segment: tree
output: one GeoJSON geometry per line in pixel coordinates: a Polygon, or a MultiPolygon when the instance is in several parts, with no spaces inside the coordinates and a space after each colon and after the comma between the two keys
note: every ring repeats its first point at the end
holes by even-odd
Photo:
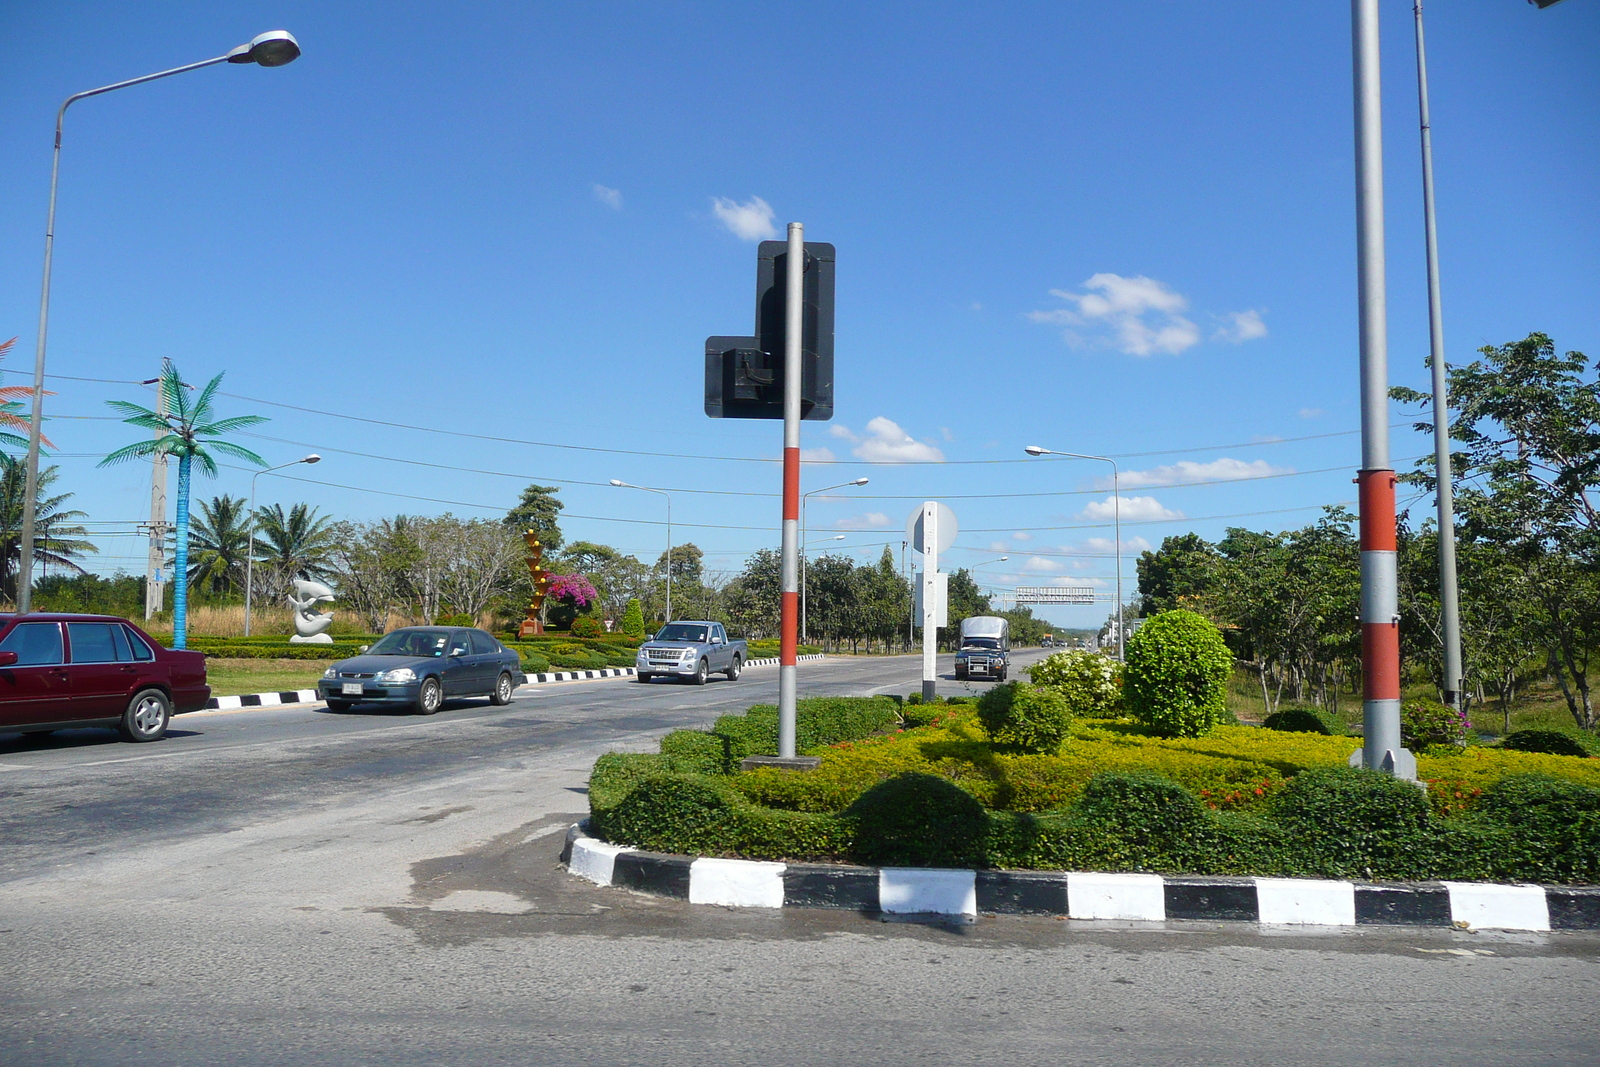
{"type": "Polygon", "coordinates": [[[526,531],[533,531],[547,553],[554,554],[561,548],[563,537],[559,525],[559,514],[565,506],[555,495],[559,487],[531,484],[523,490],[520,501],[507,514],[503,522],[520,536],[526,531]]]}
{"type": "Polygon", "coordinates": [[[275,599],[288,595],[293,577],[303,574],[310,579],[323,580],[330,576],[336,541],[335,523],[329,518],[318,515],[317,509],[302,503],[293,505],[287,511],[279,504],[258,508],[255,515],[256,533],[253,548],[256,555],[255,580],[269,598],[275,599]]]}
{"type": "Polygon", "coordinates": [[[191,533],[194,544],[188,568],[188,582],[215,595],[231,592],[244,581],[250,535],[246,513],[247,501],[224,494],[199,503],[200,515],[192,520],[191,533]]]}
{"type": "MultiPolygon", "coordinates": [[[[31,426],[31,418],[23,413],[23,399],[33,396],[32,386],[7,386],[0,388],[0,442],[26,450],[31,426]]],[[[0,344],[0,361],[10,352],[17,340],[16,336],[0,344]]],[[[49,441],[41,435],[41,440],[48,445],[49,441]]]]}
{"type": "Polygon", "coordinates": [[[464,522],[456,520],[449,529],[448,562],[442,581],[442,595],[455,611],[476,618],[487,609],[492,599],[509,588],[516,571],[520,569],[525,553],[525,542],[502,523],[479,519],[464,522]]]}
{"type": "Polygon", "coordinates": [[[639,600],[635,598],[628,601],[621,621],[620,630],[625,636],[637,638],[644,636],[645,628],[643,613],[639,600]]]}
{"type": "Polygon", "coordinates": [[[762,549],[750,556],[740,574],[729,583],[726,592],[727,616],[733,630],[749,638],[756,639],[775,635],[779,632],[781,604],[781,554],[775,549],[762,549]]]}
{"type": "Polygon", "coordinates": [[[212,421],[212,404],[224,374],[218,374],[191,400],[174,364],[165,360],[157,386],[167,409],[163,414],[126,401],[107,401],[108,406],[129,416],[122,421],[130,425],[158,432],[154,439],[144,439],[114,451],[99,463],[101,467],[154,456],[177,456],[179,460],[174,577],[174,648],[186,648],[187,624],[189,501],[192,466],[197,463],[204,474],[214,477],[218,473],[213,451],[266,467],[265,461],[247,448],[222,439],[224,435],[268,420],[261,416],[248,415],[212,421]]]}
{"type": "Polygon", "coordinates": [[[1222,558],[1215,546],[1191,532],[1164,538],[1159,550],[1143,552],[1137,562],[1138,586],[1142,601],[1141,609],[1146,616],[1183,607],[1210,616],[1210,603],[1219,583],[1222,558]]]}
{"type": "MultiPolygon", "coordinates": [[[[99,551],[86,538],[87,531],[76,522],[87,517],[81,510],[59,510],[74,494],[47,495],[48,488],[58,479],[58,467],[50,466],[38,471],[34,551],[34,562],[46,568],[52,565],[72,574],[86,573],[76,560],[85,554],[99,551]]],[[[20,536],[25,495],[26,467],[22,460],[0,454],[0,591],[12,604],[16,602],[19,568],[21,557],[20,536]]]]}
{"type": "Polygon", "coordinates": [[[619,619],[626,610],[629,602],[649,595],[649,571],[638,559],[609,546],[580,540],[569,545],[560,557],[562,567],[586,576],[595,587],[599,598],[599,608],[604,618],[619,619]]]}

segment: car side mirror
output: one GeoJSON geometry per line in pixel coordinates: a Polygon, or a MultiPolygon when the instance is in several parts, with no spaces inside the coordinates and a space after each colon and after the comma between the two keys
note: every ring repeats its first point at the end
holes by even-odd
{"type": "Polygon", "coordinates": [[[14,651],[0,651],[0,667],[7,667],[16,665],[20,656],[14,651]]]}
{"type": "Polygon", "coordinates": [[[359,645],[358,652],[364,653],[368,651],[371,646],[366,644],[359,645]]]}

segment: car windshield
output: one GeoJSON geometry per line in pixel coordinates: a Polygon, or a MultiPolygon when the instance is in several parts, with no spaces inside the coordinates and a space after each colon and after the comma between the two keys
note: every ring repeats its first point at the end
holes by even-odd
{"type": "Polygon", "coordinates": [[[451,631],[430,629],[397,630],[384,636],[369,649],[367,655],[377,655],[419,657],[443,657],[451,631]]]}
{"type": "Polygon", "coordinates": [[[972,648],[995,649],[999,648],[999,643],[997,639],[985,638],[967,638],[964,642],[964,647],[972,648]]]}
{"type": "Polygon", "coordinates": [[[656,640],[665,641],[705,642],[707,637],[707,627],[703,625],[697,625],[678,623],[666,625],[656,636],[656,640]]]}

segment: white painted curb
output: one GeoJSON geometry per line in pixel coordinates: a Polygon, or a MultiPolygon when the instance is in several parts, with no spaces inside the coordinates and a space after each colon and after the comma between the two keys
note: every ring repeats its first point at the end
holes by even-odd
{"type": "Polygon", "coordinates": [[[1449,891],[1452,921],[1472,929],[1490,928],[1497,929],[1543,931],[1550,929],[1548,902],[1543,888],[1535,885],[1497,885],[1451,882],[1443,882],[1449,891]]]}
{"type": "Polygon", "coordinates": [[[1355,926],[1356,921],[1355,887],[1351,882],[1322,880],[1255,878],[1258,909],[1258,919],[1261,924],[1294,925],[1355,926]]]}
{"type": "Polygon", "coordinates": [[[1092,919],[1165,921],[1164,879],[1160,875],[1085,872],[1067,872],[1069,917],[1075,919],[1092,919]]]}
{"type": "Polygon", "coordinates": [[[785,863],[714,858],[697,858],[690,865],[689,899],[691,903],[739,907],[782,908],[785,898],[783,874],[787,867],[785,863]]]}
{"type": "Polygon", "coordinates": [[[892,914],[936,914],[977,916],[975,872],[971,870],[912,868],[881,868],[879,872],[879,905],[882,912],[892,914]]]}
{"type": "Polygon", "coordinates": [[[602,886],[612,885],[616,855],[635,850],[630,847],[612,845],[587,836],[578,838],[573,842],[569,867],[572,873],[602,886]]]}

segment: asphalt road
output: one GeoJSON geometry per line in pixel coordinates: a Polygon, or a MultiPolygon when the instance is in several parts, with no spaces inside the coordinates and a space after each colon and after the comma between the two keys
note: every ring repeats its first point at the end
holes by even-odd
{"type": "MultiPolygon", "coordinates": [[[[775,698],[775,668],[700,687],[610,681],[532,686],[505,709],[465,701],[430,719],[306,708],[183,715],[169,741],[137,747],[88,730],[32,744],[0,734],[0,952],[0,1064],[759,1064],[948,1063],[1577,1064],[1599,1060],[1600,937],[1365,929],[1335,934],[1187,923],[1141,926],[1004,917],[955,926],[894,925],[850,913],[729,911],[577,884],[556,866],[562,830],[586,809],[583,787],[593,757],[608,749],[648,749],[662,732],[775,698]]],[[[917,686],[918,658],[827,660],[802,666],[802,693],[910,692],[917,686]]]]}

